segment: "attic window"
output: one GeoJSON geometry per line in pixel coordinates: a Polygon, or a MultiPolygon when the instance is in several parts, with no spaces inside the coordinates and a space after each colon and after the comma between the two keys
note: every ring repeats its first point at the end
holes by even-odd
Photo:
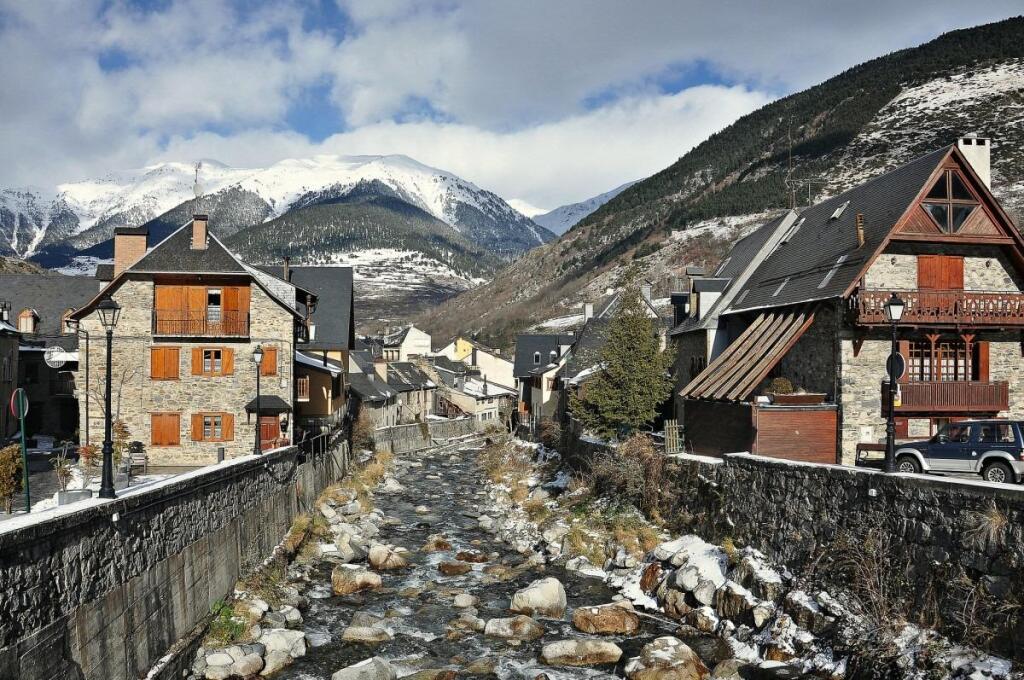
{"type": "Polygon", "coordinates": [[[557,360],[558,353],[556,351],[552,350],[550,353],[550,362],[553,363],[557,360]]]}
{"type": "Polygon", "coordinates": [[[786,277],[779,285],[775,291],[773,292],[772,297],[775,297],[779,295],[785,286],[789,281],[791,277],[786,277]]]}
{"type": "Polygon", "coordinates": [[[540,362],[541,356],[540,352],[535,352],[534,355],[534,364],[539,366],[540,362]]]}
{"type": "Polygon", "coordinates": [[[22,333],[34,333],[36,330],[37,317],[35,311],[30,309],[26,309],[21,311],[18,317],[18,331],[22,333]]]}
{"type": "Polygon", "coordinates": [[[831,216],[829,220],[835,220],[839,219],[849,204],[849,201],[846,201],[836,209],[831,216]]]}
{"type": "Polygon", "coordinates": [[[739,305],[742,304],[750,292],[749,289],[745,289],[736,300],[735,304],[739,305]]]}
{"type": "Polygon", "coordinates": [[[832,279],[840,266],[845,262],[848,257],[846,253],[837,258],[836,262],[828,272],[827,272],[822,281],[818,286],[819,289],[825,288],[832,279]]]}
{"type": "Polygon", "coordinates": [[[936,181],[922,203],[922,207],[943,233],[957,233],[978,205],[977,200],[958,171],[952,170],[945,170],[936,181]]]}
{"type": "Polygon", "coordinates": [[[722,273],[729,263],[732,257],[728,257],[720,263],[719,267],[715,270],[714,275],[716,276],[722,273]]]}

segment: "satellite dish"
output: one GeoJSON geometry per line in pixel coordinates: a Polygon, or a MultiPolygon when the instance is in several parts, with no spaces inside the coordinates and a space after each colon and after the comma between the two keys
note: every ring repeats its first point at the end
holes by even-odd
{"type": "Polygon", "coordinates": [[[56,346],[49,346],[44,352],[44,360],[47,366],[54,369],[58,369],[64,366],[66,362],[66,354],[63,348],[56,346]]]}

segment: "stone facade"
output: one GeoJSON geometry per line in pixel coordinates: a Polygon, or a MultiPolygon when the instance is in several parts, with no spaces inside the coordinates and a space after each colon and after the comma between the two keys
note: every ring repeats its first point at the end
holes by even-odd
{"type": "MultiPolygon", "coordinates": [[[[970,291],[1015,291],[1024,290],[1024,281],[1015,270],[1005,253],[994,247],[977,248],[978,254],[964,255],[964,289],[970,291]]],[[[880,255],[867,271],[864,278],[865,288],[873,289],[915,290],[918,286],[918,273],[917,254],[888,252],[880,255]]]]}
{"type": "Polygon", "coordinates": [[[917,288],[917,256],[912,254],[905,254],[883,253],[872,264],[867,271],[864,278],[866,289],[883,289],[912,290],[917,288]]]}
{"type": "Polygon", "coordinates": [[[814,322],[779,363],[774,373],[790,380],[795,388],[809,392],[826,394],[829,398],[833,398],[837,392],[838,361],[839,349],[837,335],[839,320],[836,303],[827,300],[816,312],[814,322]]]}
{"type": "MultiPolygon", "coordinates": [[[[257,344],[278,347],[277,376],[261,376],[260,389],[262,396],[277,395],[291,406],[293,383],[293,316],[255,284],[250,287],[250,336],[245,339],[220,339],[192,342],[155,340],[152,334],[153,281],[129,279],[111,295],[123,307],[120,320],[114,332],[112,399],[115,416],[123,421],[131,431],[131,439],[144,442],[151,465],[206,465],[217,461],[217,449],[223,446],[227,457],[249,454],[253,451],[257,424],[255,416],[249,416],[243,409],[256,395],[256,371],[251,359],[252,351],[257,344]],[[201,412],[225,412],[234,414],[234,436],[231,441],[201,442],[192,440],[191,414],[201,412]],[[192,348],[225,347],[234,351],[234,369],[230,375],[214,376],[192,375],[192,348]],[[180,446],[152,446],[151,417],[152,413],[180,413],[180,446]],[[179,347],[179,377],[175,380],[155,380],[151,378],[151,351],[152,347],[179,347]]],[[[80,407],[81,433],[89,429],[91,441],[96,444],[103,441],[103,396],[106,354],[105,334],[95,313],[82,319],[81,326],[92,338],[89,351],[93,373],[92,387],[79,398],[91,398],[90,422],[85,423],[85,409],[80,407]]]]}
{"type": "Polygon", "coordinates": [[[441,420],[376,429],[374,436],[375,450],[397,454],[429,448],[434,444],[434,440],[451,438],[471,434],[480,430],[485,425],[472,418],[458,418],[460,419],[441,420]]]}
{"type": "MultiPolygon", "coordinates": [[[[28,526],[0,530],[0,592],[18,596],[6,598],[0,610],[0,680],[125,680],[143,677],[168,649],[209,617],[211,604],[230,595],[238,580],[269,558],[300,510],[310,508],[322,490],[345,475],[349,460],[347,443],[342,442],[327,454],[308,454],[300,465],[296,448],[283,449],[259,458],[234,461],[210,468],[185,479],[171,479],[131,495],[60,515],[44,514],[28,526]]],[[[184,664],[190,664],[195,656],[184,652],[184,664]]],[[[182,677],[180,671],[162,677],[182,677]]]]}

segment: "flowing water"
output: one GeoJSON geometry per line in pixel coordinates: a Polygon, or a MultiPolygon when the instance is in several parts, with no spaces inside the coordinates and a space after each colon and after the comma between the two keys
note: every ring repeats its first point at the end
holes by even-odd
{"type": "MultiPolygon", "coordinates": [[[[629,638],[599,636],[616,642],[625,652],[616,667],[581,668],[549,667],[537,661],[542,644],[558,640],[592,637],[574,630],[570,622],[573,608],[612,602],[615,592],[599,580],[568,572],[556,565],[534,565],[478,527],[477,516],[485,511],[484,480],[475,463],[472,449],[452,455],[451,449],[396,461],[395,473],[406,491],[377,497],[375,501],[391,521],[383,525],[375,540],[412,550],[410,568],[383,574],[383,589],[339,597],[330,593],[332,563],[322,562],[311,575],[303,626],[312,647],[277,677],[292,679],[326,679],[340,669],[375,655],[388,659],[402,675],[422,669],[451,669],[463,676],[472,662],[484,659],[494,663],[493,673],[502,678],[534,678],[542,672],[553,678],[585,678],[622,674],[623,663],[654,637],[673,633],[673,627],[644,617],[641,632],[629,638]],[[564,620],[538,619],[546,631],[542,640],[514,643],[471,632],[458,639],[449,639],[447,625],[465,611],[454,607],[453,596],[465,592],[477,597],[476,615],[484,620],[515,615],[508,610],[511,595],[537,578],[555,576],[565,585],[569,608],[564,620]],[[375,646],[341,640],[341,633],[359,611],[384,617],[395,639],[375,646]],[[436,566],[443,561],[452,561],[459,550],[476,550],[489,556],[486,563],[474,564],[471,572],[461,576],[443,576],[436,566]],[[443,533],[452,544],[451,552],[419,553],[429,534],[443,533]],[[502,564],[512,567],[516,576],[504,581],[483,572],[484,566],[502,564]],[[416,513],[416,506],[427,506],[429,514],[416,513]]],[[[712,655],[713,640],[686,640],[703,658],[712,655]]]]}

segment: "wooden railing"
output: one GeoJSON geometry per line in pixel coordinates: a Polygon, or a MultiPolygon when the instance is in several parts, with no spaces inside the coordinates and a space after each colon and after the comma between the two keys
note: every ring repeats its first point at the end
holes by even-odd
{"type": "Polygon", "coordinates": [[[154,335],[181,337],[197,336],[212,337],[247,337],[249,333],[249,318],[247,313],[222,311],[217,316],[199,312],[193,313],[177,310],[154,310],[152,316],[152,330],[154,335]]]}
{"type": "Polygon", "coordinates": [[[308,402],[310,399],[310,380],[309,376],[301,376],[296,379],[297,393],[297,400],[301,402],[308,402]]]}
{"type": "MultiPolygon", "coordinates": [[[[919,413],[948,413],[971,414],[995,413],[1009,409],[1009,387],[1006,381],[991,382],[973,381],[928,381],[900,383],[901,404],[895,408],[896,414],[919,413]]],[[[888,382],[881,382],[882,414],[887,416],[887,398],[888,382]]]]}
{"type": "Polygon", "coordinates": [[[1012,291],[1006,292],[977,292],[957,290],[862,290],[851,297],[850,304],[855,323],[863,325],[882,325],[887,323],[884,307],[894,291],[905,302],[906,308],[900,323],[906,325],[936,325],[966,327],[991,326],[1024,326],[1024,293],[1012,291]]]}

